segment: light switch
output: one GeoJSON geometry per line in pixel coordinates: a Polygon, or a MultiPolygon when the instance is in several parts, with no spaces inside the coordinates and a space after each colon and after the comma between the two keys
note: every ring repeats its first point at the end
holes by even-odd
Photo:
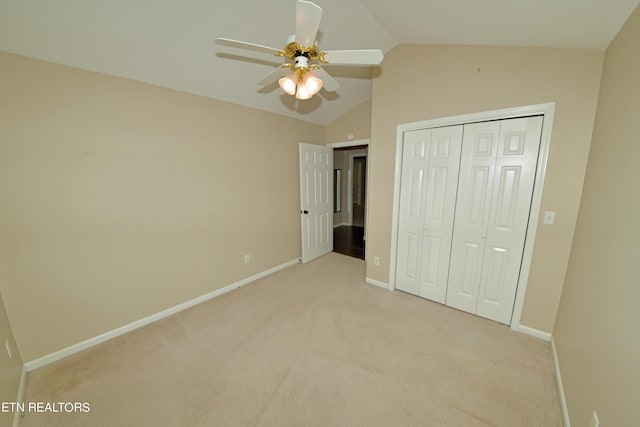
{"type": "Polygon", "coordinates": [[[557,214],[553,211],[545,211],[544,216],[544,224],[554,224],[555,220],[555,214],[557,214]]]}

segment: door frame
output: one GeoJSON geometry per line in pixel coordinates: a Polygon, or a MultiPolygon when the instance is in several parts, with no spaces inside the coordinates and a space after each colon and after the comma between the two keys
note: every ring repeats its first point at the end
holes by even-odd
{"type": "Polygon", "coordinates": [[[480,112],[397,125],[396,142],[396,157],[394,183],[391,249],[389,280],[389,290],[395,290],[399,217],[400,192],[402,165],[402,153],[404,132],[421,129],[465,124],[493,120],[498,120],[537,115],[544,115],[534,188],[521,265],[510,328],[517,331],[521,329],[521,317],[536,237],[537,227],[539,219],[548,158],[555,111],[555,102],[480,112]]]}
{"type": "MultiPolygon", "coordinates": [[[[330,143],[327,143],[326,146],[334,148],[346,148],[360,146],[367,146],[367,154],[361,154],[351,155],[349,161],[349,169],[347,175],[347,188],[350,190],[352,185],[353,161],[353,156],[367,156],[367,165],[365,177],[365,192],[369,187],[369,169],[368,161],[370,138],[365,139],[361,139],[330,143]]],[[[348,220],[348,225],[352,225],[353,217],[352,199],[351,192],[352,191],[347,191],[347,198],[348,220]]],[[[365,216],[364,220],[365,224],[364,240],[366,241],[367,225],[367,220],[368,202],[365,202],[365,216]]],[[[368,253],[365,250],[365,261],[368,253]]],[[[368,200],[366,195],[365,193],[365,200],[368,200]]]]}

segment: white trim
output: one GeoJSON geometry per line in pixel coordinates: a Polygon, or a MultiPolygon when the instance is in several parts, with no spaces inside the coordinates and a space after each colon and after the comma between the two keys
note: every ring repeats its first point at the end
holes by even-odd
{"type": "Polygon", "coordinates": [[[481,112],[397,125],[396,140],[396,164],[395,168],[392,227],[391,250],[389,280],[389,286],[391,290],[395,289],[395,271],[396,267],[400,194],[400,182],[403,136],[405,132],[420,129],[464,124],[490,120],[497,120],[542,114],[544,116],[536,175],[523,255],[521,269],[514,304],[514,308],[511,323],[511,328],[516,331],[520,330],[520,324],[536,236],[537,226],[540,213],[546,169],[549,153],[555,108],[555,102],[481,112]]]}
{"type": "Polygon", "coordinates": [[[347,226],[348,224],[344,222],[336,224],[334,222],[333,228],[335,228],[343,226],[347,226]]]}
{"type": "Polygon", "coordinates": [[[327,143],[326,146],[327,146],[335,148],[356,147],[354,146],[369,145],[370,143],[370,138],[366,138],[368,139],[363,139],[347,141],[339,142],[327,143]]]}
{"type": "MultiPolygon", "coordinates": [[[[27,370],[25,365],[23,365],[21,372],[18,391],[16,401],[18,403],[24,403],[24,396],[26,381],[27,370]]],[[[13,418],[12,427],[20,427],[22,419],[23,412],[19,411],[15,411],[13,418]]]]}
{"type": "Polygon", "coordinates": [[[421,121],[402,124],[398,125],[398,129],[402,132],[429,128],[458,125],[491,120],[498,120],[528,116],[542,114],[546,113],[549,108],[555,108],[555,101],[547,103],[494,110],[464,114],[421,121]]]}
{"type": "Polygon", "coordinates": [[[365,281],[366,283],[372,285],[382,288],[386,289],[387,290],[391,290],[389,284],[383,282],[367,277],[366,276],[365,281]]]}
{"type": "Polygon", "coordinates": [[[552,337],[551,333],[546,332],[542,331],[522,325],[520,325],[517,331],[523,334],[527,335],[543,340],[547,342],[550,342],[552,337]]]}
{"type": "Polygon", "coordinates": [[[134,330],[182,311],[201,303],[219,296],[264,277],[299,263],[301,259],[295,259],[229,285],[188,301],[169,308],[131,323],[64,348],[37,359],[25,363],[25,367],[27,371],[31,371],[96,345],[134,330]]]}
{"type": "MultiPolygon", "coordinates": [[[[334,148],[346,148],[367,145],[367,157],[368,155],[368,147],[370,144],[370,137],[365,139],[362,139],[347,141],[327,143],[326,146],[334,148]]],[[[352,166],[347,171],[347,198],[351,197],[352,175],[352,166]]],[[[352,203],[347,202],[347,214],[348,220],[346,223],[342,223],[341,225],[350,226],[352,225],[352,219],[353,215],[352,208],[352,203]]],[[[367,163],[367,171],[365,189],[369,188],[369,168],[367,163]]],[[[365,234],[362,239],[366,240],[366,233],[367,209],[365,209],[365,234]]],[[[365,206],[369,206],[367,202],[365,206]]],[[[333,228],[336,228],[335,224],[333,228]]]]}
{"type": "Polygon", "coordinates": [[[402,168],[403,138],[404,130],[402,129],[402,125],[398,125],[396,133],[396,144],[395,167],[394,180],[393,201],[392,224],[391,249],[390,256],[389,285],[389,290],[395,290],[395,284],[397,257],[397,251],[399,219],[400,191],[402,168]]]}
{"type": "Polygon", "coordinates": [[[555,110],[555,103],[541,105],[540,110],[544,115],[536,175],[527,231],[520,272],[514,304],[514,308],[511,323],[512,328],[517,329],[520,325],[526,292],[535,243],[538,224],[541,210],[543,191],[550,146],[555,110]]]}
{"type": "Polygon", "coordinates": [[[561,377],[559,361],[556,347],[554,338],[551,335],[551,345],[553,360],[554,369],[558,391],[563,422],[564,427],[570,427],[570,421],[568,409],[562,379],[561,377]]]}

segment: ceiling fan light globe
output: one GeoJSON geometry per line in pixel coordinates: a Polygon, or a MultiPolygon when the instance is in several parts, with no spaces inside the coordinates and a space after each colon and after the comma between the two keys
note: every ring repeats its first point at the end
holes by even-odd
{"type": "Polygon", "coordinates": [[[321,79],[316,76],[311,72],[306,72],[303,79],[303,83],[310,95],[312,96],[316,94],[322,89],[323,83],[321,79]]]}
{"type": "Polygon", "coordinates": [[[296,91],[297,79],[294,73],[290,73],[290,74],[280,79],[279,80],[279,85],[284,92],[290,95],[295,95],[296,91]]]}
{"type": "Polygon", "coordinates": [[[308,90],[306,86],[301,82],[298,84],[297,91],[295,96],[297,99],[304,100],[309,99],[313,96],[308,90]]]}

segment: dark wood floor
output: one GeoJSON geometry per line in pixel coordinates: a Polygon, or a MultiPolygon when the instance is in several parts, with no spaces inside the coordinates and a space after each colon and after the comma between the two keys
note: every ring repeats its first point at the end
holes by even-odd
{"type": "Polygon", "coordinates": [[[333,232],[334,236],[334,251],[342,254],[362,259],[365,259],[364,227],[352,226],[341,226],[334,228],[333,232]]]}

